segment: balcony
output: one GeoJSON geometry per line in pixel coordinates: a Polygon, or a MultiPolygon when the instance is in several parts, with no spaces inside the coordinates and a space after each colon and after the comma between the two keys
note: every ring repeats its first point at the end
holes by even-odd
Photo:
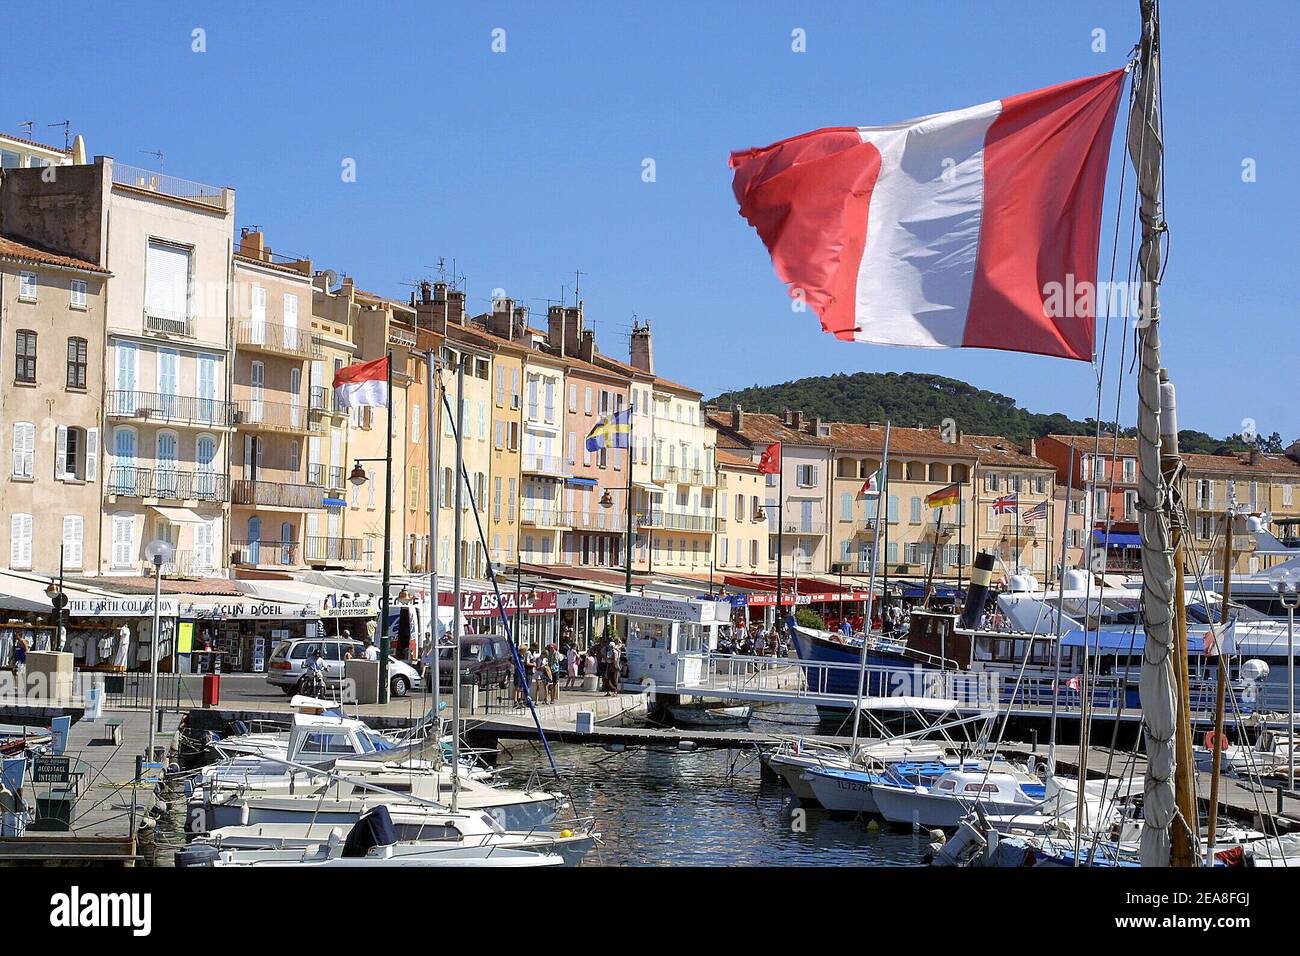
{"type": "Polygon", "coordinates": [[[222,502],[226,500],[228,488],[227,478],[224,474],[163,469],[140,468],[132,466],[115,466],[109,469],[107,493],[115,496],[147,499],[222,502]]]}
{"type": "Polygon", "coordinates": [[[218,399],[129,390],[113,390],[106,393],[106,417],[137,419],[200,427],[228,427],[234,424],[236,412],[234,403],[218,399]]]}
{"type": "Polygon", "coordinates": [[[283,509],[300,509],[321,510],[327,507],[324,503],[324,490],[319,486],[304,484],[278,483],[256,480],[238,479],[233,482],[231,503],[237,505],[283,509]]]}
{"type": "Polygon", "coordinates": [[[211,206],[217,209],[225,209],[226,204],[223,188],[186,180],[130,165],[113,163],[112,175],[113,183],[140,190],[164,195],[174,198],[211,206]]]}
{"type": "Polygon", "coordinates": [[[538,508],[523,506],[520,511],[520,520],[521,524],[542,528],[570,528],[574,516],[574,513],[546,507],[538,508]]]}
{"type": "Polygon", "coordinates": [[[344,469],[340,466],[326,466],[316,463],[309,463],[307,474],[307,483],[332,490],[345,490],[344,469]]]}
{"type": "Polygon", "coordinates": [[[352,538],[317,536],[310,535],[305,537],[304,552],[306,562],[310,564],[359,564],[364,562],[364,546],[362,538],[352,538]]]}
{"type": "Polygon", "coordinates": [[[308,332],[295,326],[247,320],[237,322],[235,332],[235,344],[240,350],[260,352],[293,358],[312,359],[321,357],[324,351],[308,332]]]}
{"type": "Polygon", "coordinates": [[[526,453],[521,455],[521,473],[528,475],[533,475],[545,477],[565,478],[570,476],[570,470],[562,456],[554,456],[531,454],[526,453]]]}
{"type": "Polygon", "coordinates": [[[621,509],[614,513],[613,509],[607,511],[603,508],[598,512],[587,513],[581,512],[574,512],[571,517],[570,526],[575,530],[613,532],[621,534],[625,532],[625,514],[621,509]]]}
{"type": "Polygon", "coordinates": [[[653,470],[652,480],[657,483],[672,483],[693,486],[713,486],[712,474],[700,469],[669,465],[656,465],[653,470]]]}
{"type": "Polygon", "coordinates": [[[640,527],[682,531],[703,532],[708,533],[713,531],[714,516],[710,515],[685,514],[656,510],[643,515],[638,523],[640,527]]]}
{"type": "Polygon", "coordinates": [[[259,567],[290,566],[298,564],[299,547],[296,542],[262,541],[232,541],[231,564],[259,567]]]}
{"type": "Polygon", "coordinates": [[[234,403],[236,407],[235,422],[242,430],[280,432],[299,434],[305,434],[310,430],[305,410],[300,404],[290,403],[270,402],[259,399],[241,399],[234,403]]]}

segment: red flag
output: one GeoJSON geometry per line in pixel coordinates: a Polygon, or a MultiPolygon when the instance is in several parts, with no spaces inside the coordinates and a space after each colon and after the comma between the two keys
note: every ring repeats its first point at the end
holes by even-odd
{"type": "Polygon", "coordinates": [[[820,317],[822,328],[842,339],[889,345],[988,348],[1092,360],[1098,251],[1104,185],[1114,123],[1126,73],[1122,69],[987,103],[885,126],[826,128],[732,155],[733,187],[742,215],[754,227],[770,252],[777,275],[820,317]]]}
{"type": "Polygon", "coordinates": [[[767,446],[760,458],[757,471],[761,474],[779,474],[781,467],[781,445],[778,441],[767,446]]]}

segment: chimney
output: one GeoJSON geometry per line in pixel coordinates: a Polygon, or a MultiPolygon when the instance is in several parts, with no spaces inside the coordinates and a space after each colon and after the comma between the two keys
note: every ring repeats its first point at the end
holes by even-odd
{"type": "Polygon", "coordinates": [[[265,237],[263,231],[244,228],[241,231],[239,250],[240,255],[250,258],[261,260],[265,259],[269,254],[269,250],[265,248],[265,237]]]}
{"type": "Polygon", "coordinates": [[[739,404],[735,404],[732,409],[731,418],[731,428],[738,433],[743,431],[744,425],[744,416],[743,407],[739,404]]]}
{"type": "Polygon", "coordinates": [[[630,364],[642,372],[653,375],[654,370],[653,346],[650,326],[648,322],[644,324],[634,323],[630,340],[630,364]]]}
{"type": "Polygon", "coordinates": [[[581,339],[579,343],[578,356],[584,361],[590,363],[594,362],[595,345],[594,338],[595,334],[594,329],[583,329],[581,333],[581,339]]]}

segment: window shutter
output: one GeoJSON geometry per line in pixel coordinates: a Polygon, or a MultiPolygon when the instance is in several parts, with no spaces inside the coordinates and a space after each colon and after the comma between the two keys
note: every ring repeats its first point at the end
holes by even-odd
{"type": "Polygon", "coordinates": [[[54,466],[54,477],[57,479],[69,477],[66,467],[68,428],[64,424],[56,427],[56,450],[54,466]]]}
{"type": "Polygon", "coordinates": [[[97,481],[97,476],[99,449],[99,428],[88,428],[86,432],[85,462],[84,477],[86,481],[97,481]]]}

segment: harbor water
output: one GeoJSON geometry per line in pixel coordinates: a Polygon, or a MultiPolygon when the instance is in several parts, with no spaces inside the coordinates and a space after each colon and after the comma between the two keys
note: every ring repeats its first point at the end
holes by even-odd
{"type": "MultiPolygon", "coordinates": [[[[579,814],[593,816],[604,845],[589,856],[583,865],[630,866],[692,865],[697,866],[918,866],[930,840],[926,833],[896,832],[856,820],[832,818],[818,807],[801,806],[781,783],[762,780],[755,752],[629,748],[615,753],[596,746],[556,745],[553,753],[579,814]]],[[[750,729],[790,734],[819,732],[814,711],[794,705],[756,710],[750,729]]],[[[509,754],[502,754],[503,779],[520,785],[534,773],[550,774],[544,751],[532,742],[511,741],[509,754]]]]}

